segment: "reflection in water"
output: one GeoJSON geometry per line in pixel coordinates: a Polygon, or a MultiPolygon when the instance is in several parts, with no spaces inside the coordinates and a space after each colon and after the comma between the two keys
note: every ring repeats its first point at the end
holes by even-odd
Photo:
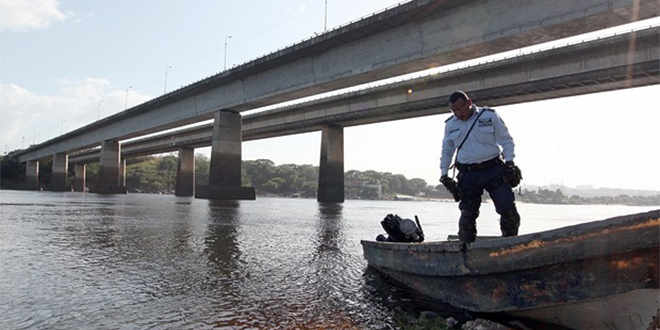
{"type": "Polygon", "coordinates": [[[236,265],[241,254],[237,238],[237,234],[239,222],[239,212],[240,204],[236,201],[225,201],[209,200],[209,206],[207,234],[204,241],[206,248],[205,253],[211,263],[216,265],[219,270],[228,275],[236,271],[236,265]]]}
{"type": "Polygon", "coordinates": [[[342,229],[342,211],[343,207],[342,204],[332,203],[319,203],[318,208],[318,228],[317,232],[318,236],[318,241],[317,254],[320,255],[326,250],[333,250],[337,251],[341,242],[339,241],[343,240],[342,229]]]}
{"type": "MultiPolygon", "coordinates": [[[[366,267],[363,274],[364,282],[362,289],[363,293],[371,302],[375,306],[386,306],[388,310],[399,311],[403,312],[409,315],[417,315],[421,311],[433,311],[446,318],[451,316],[462,322],[472,319],[472,315],[467,311],[456,308],[437,300],[422,295],[388,278],[371,267],[366,267]]],[[[391,319],[392,313],[387,313],[387,317],[391,319]]]]}
{"type": "Polygon", "coordinates": [[[306,324],[312,324],[317,327],[328,328],[358,328],[360,323],[355,320],[360,318],[356,308],[361,304],[356,298],[353,284],[359,275],[355,270],[359,260],[355,259],[346,251],[343,213],[343,205],[335,203],[319,203],[316,217],[316,239],[313,253],[309,259],[309,266],[312,272],[308,278],[310,282],[308,289],[312,292],[316,303],[314,311],[304,320],[306,324]]]}

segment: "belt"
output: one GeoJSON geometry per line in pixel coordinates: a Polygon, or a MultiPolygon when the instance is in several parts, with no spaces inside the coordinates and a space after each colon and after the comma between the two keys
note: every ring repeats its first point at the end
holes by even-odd
{"type": "Polygon", "coordinates": [[[499,157],[496,157],[489,160],[480,163],[470,164],[466,164],[456,163],[456,167],[461,171],[472,171],[485,169],[493,167],[499,164],[503,164],[499,157]]]}

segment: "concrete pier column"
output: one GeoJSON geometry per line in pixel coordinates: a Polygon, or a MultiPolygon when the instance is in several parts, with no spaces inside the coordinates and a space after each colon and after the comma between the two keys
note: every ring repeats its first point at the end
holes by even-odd
{"type": "Polygon", "coordinates": [[[39,181],[39,160],[30,160],[26,162],[25,185],[27,186],[24,188],[31,190],[40,190],[39,181]]]}
{"type": "Polygon", "coordinates": [[[127,172],[126,163],[126,159],[124,158],[123,157],[120,161],[120,187],[124,190],[126,190],[126,178],[127,172]]]}
{"type": "Polygon", "coordinates": [[[254,188],[250,187],[241,187],[241,168],[242,128],[241,115],[237,112],[230,110],[222,110],[215,113],[212,141],[212,147],[209,174],[209,185],[198,187],[195,196],[199,198],[226,200],[255,200],[255,195],[254,188]]]}
{"type": "Polygon", "coordinates": [[[327,126],[322,129],[322,134],[320,158],[318,184],[317,198],[318,202],[338,203],[344,202],[344,176],[343,127],[335,126],[327,126]]]}
{"type": "Polygon", "coordinates": [[[83,192],[85,191],[86,183],[86,164],[75,164],[74,167],[74,175],[73,186],[75,191],[79,192],[83,192]]]}
{"type": "Polygon", "coordinates": [[[193,196],[194,192],[195,179],[195,167],[194,148],[183,148],[179,150],[178,164],[176,180],[175,195],[178,196],[193,196]]]}
{"type": "Polygon", "coordinates": [[[67,187],[66,181],[68,170],[68,157],[67,153],[63,152],[64,153],[57,153],[53,155],[52,166],[52,172],[50,186],[50,190],[55,191],[70,191],[70,187],[67,187]]]}
{"type": "Polygon", "coordinates": [[[125,193],[125,191],[120,185],[120,146],[118,141],[108,140],[102,143],[100,159],[100,164],[97,183],[94,191],[92,192],[103,194],[110,194],[125,193]]]}

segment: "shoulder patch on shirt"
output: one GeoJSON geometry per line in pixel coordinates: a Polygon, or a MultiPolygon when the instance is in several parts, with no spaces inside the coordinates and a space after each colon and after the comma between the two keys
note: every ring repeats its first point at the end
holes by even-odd
{"type": "Polygon", "coordinates": [[[445,123],[449,121],[455,117],[453,115],[451,116],[445,120],[445,123]]]}

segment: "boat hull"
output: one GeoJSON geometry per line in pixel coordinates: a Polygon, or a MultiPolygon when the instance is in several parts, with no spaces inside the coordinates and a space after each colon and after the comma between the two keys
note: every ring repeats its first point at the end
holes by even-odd
{"type": "MultiPolygon", "coordinates": [[[[364,254],[370,266],[398,282],[423,294],[461,308],[478,312],[502,312],[529,317],[571,327],[588,328],[588,322],[577,322],[588,310],[600,307],[607,308],[600,316],[610,315],[615,318],[597,319],[598,322],[631,323],[634,318],[641,325],[655,314],[658,308],[657,297],[660,279],[660,210],[620,217],[511,238],[500,238],[475,242],[465,249],[460,242],[437,242],[417,244],[362,241],[364,254]],[[654,298],[651,307],[642,308],[641,302],[635,303],[630,309],[642,311],[641,316],[632,313],[616,316],[624,309],[611,307],[634,293],[654,298]],[[560,317],[561,311],[573,316],[560,317]]],[[[632,328],[625,326],[616,328],[632,328]]]]}
{"type": "Polygon", "coordinates": [[[396,281],[428,296],[468,310],[482,312],[505,312],[544,307],[560,304],[590,300],[640,289],[649,289],[658,288],[658,251],[652,249],[585,260],[581,260],[568,264],[560,264],[537,268],[501,273],[479,275],[440,277],[419,275],[377,267],[373,267],[396,281]]]}
{"type": "Polygon", "coordinates": [[[656,320],[660,319],[660,289],[641,289],[577,303],[570,303],[541,308],[509,313],[515,317],[523,317],[577,329],[638,329],[643,330],[660,328],[660,324],[656,320]]]}

